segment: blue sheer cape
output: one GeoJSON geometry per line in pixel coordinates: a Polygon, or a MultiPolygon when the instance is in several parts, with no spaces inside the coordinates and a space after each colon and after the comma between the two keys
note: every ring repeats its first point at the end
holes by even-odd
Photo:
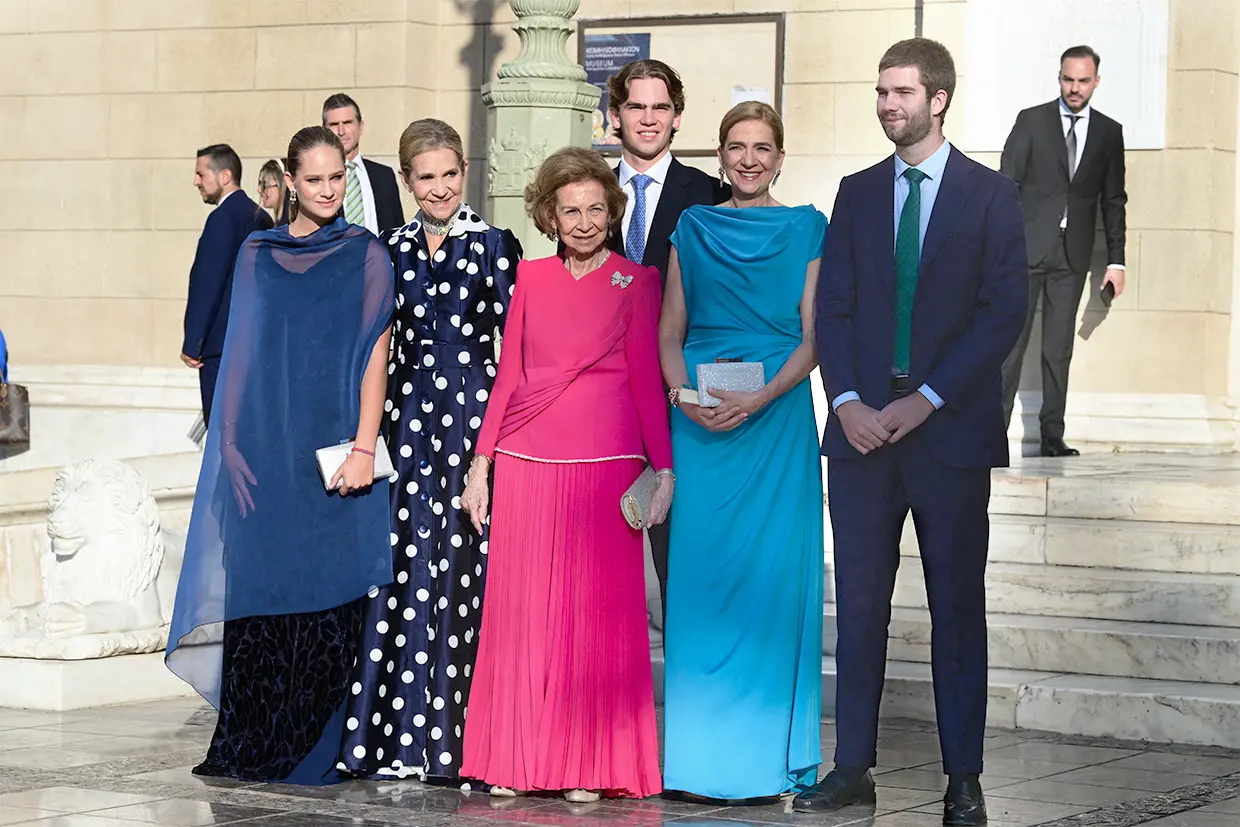
{"type": "Polygon", "coordinates": [[[223,622],[237,618],[319,611],[343,605],[392,580],[388,481],[348,497],[326,492],[316,467],[315,450],[353,438],[359,423],[361,381],[374,346],[390,322],[394,306],[394,276],[388,252],[366,229],[339,220],[304,238],[293,238],[285,226],[251,234],[237,257],[226,339],[189,529],[166,656],[167,666],[219,709],[223,622]]]}

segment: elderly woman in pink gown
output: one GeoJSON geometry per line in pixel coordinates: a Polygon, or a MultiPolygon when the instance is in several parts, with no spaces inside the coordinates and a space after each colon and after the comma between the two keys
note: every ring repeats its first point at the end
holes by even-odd
{"type": "Polygon", "coordinates": [[[494,460],[494,508],[491,520],[487,593],[465,730],[462,775],[489,783],[493,795],[512,796],[535,790],[562,791],[571,802],[591,802],[603,795],[645,797],[661,791],[645,597],[642,532],[627,525],[619,500],[649,462],[658,474],[650,521],[665,519],[673,489],[669,427],[658,360],[659,273],[609,252],[605,243],[624,215],[625,199],[610,168],[592,151],[570,148],[549,155],[526,192],[527,207],[540,231],[563,242],[564,255],[520,262],[497,375],[461,503],[480,531],[489,506],[488,467],[494,460]]]}

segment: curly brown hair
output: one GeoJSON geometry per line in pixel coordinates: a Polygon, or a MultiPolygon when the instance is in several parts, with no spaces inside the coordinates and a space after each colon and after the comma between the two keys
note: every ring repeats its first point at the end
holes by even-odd
{"type": "Polygon", "coordinates": [[[556,214],[558,192],[567,185],[596,180],[603,188],[608,211],[608,226],[613,230],[621,223],[627,203],[627,198],[620,186],[614,172],[596,151],[575,147],[565,147],[551,154],[541,163],[532,182],[525,187],[524,196],[527,212],[540,232],[553,240],[558,237],[556,214]]]}

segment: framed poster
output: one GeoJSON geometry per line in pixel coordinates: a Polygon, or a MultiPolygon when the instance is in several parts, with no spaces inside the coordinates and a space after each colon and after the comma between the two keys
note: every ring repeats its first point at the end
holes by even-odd
{"type": "Polygon", "coordinates": [[[721,118],[734,104],[747,100],[762,100],[782,113],[782,91],[784,68],[784,14],[753,14],[595,20],[579,20],[576,38],[578,61],[585,67],[588,81],[603,91],[594,119],[594,147],[606,153],[619,153],[619,139],[613,136],[607,113],[609,102],[606,80],[634,59],[657,59],[666,63],[679,73],[685,89],[686,105],[674,149],[680,157],[714,156],[718,145],[717,130],[721,118]],[[719,60],[721,54],[729,55],[726,61],[719,60]]]}

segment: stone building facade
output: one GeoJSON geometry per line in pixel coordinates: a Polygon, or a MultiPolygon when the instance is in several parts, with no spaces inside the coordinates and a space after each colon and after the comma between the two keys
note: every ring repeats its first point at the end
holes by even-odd
{"type": "MultiPolygon", "coordinates": [[[[519,51],[510,6],[498,0],[5,0],[0,6],[0,176],[9,189],[0,203],[0,327],[9,339],[15,377],[33,386],[45,430],[89,418],[118,456],[184,451],[183,434],[197,401],[193,378],[178,362],[188,267],[207,211],[191,186],[194,149],[217,141],[229,141],[245,159],[244,187],[252,193],[261,161],[280,156],[295,129],[318,120],[321,101],[332,91],[347,91],[359,101],[365,117],[364,153],[394,165],[398,133],[413,118],[437,115],[465,134],[471,162],[470,202],[484,207],[487,114],[478,89],[519,51]]],[[[1128,153],[1128,291],[1104,318],[1084,307],[1069,403],[1069,437],[1106,447],[1148,445],[1231,451],[1236,443],[1235,401],[1240,400],[1240,291],[1236,291],[1237,136],[1240,8],[1228,0],[1167,0],[1166,145],[1128,153]]],[[[788,203],[813,203],[829,214],[839,178],[876,161],[890,150],[872,114],[876,63],[886,46],[918,30],[947,44],[966,68],[968,0],[583,0],[578,19],[785,12],[784,95],[788,157],[778,195],[788,203]]],[[[0,462],[0,468],[55,464],[78,457],[80,445],[45,441],[29,455],[0,462]]],[[[1036,399],[1036,370],[1027,370],[1027,384],[1036,399]]],[[[1106,84],[1124,84],[1125,77],[1105,75],[1106,84]]],[[[977,157],[997,166],[993,150],[977,157]]]]}

